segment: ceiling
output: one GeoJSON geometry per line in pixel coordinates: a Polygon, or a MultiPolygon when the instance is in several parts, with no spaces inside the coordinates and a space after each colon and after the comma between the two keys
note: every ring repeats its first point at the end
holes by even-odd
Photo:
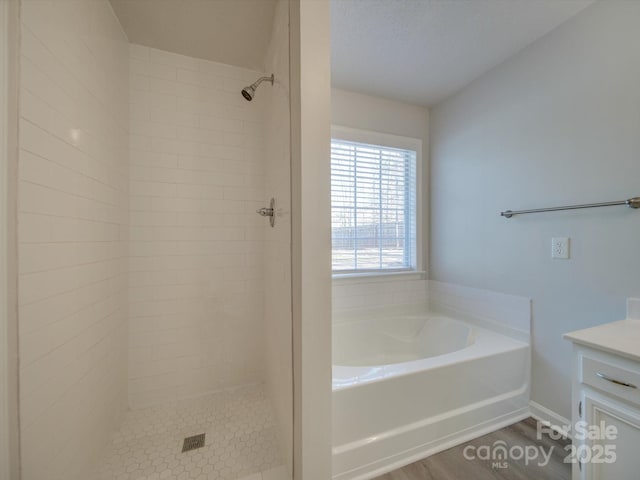
{"type": "Polygon", "coordinates": [[[559,25],[593,2],[593,0],[331,0],[332,84],[337,87],[426,106],[432,106],[462,88],[475,79],[559,25]]]}
{"type": "MultiPolygon", "coordinates": [[[[337,87],[425,106],[433,106],[559,25],[590,4],[594,0],[331,0],[332,84],[337,87]]],[[[130,42],[191,56],[252,69],[262,69],[270,38],[276,0],[110,0],[130,42]]]]}
{"type": "Polygon", "coordinates": [[[127,35],[130,42],[190,56],[252,69],[262,69],[266,52],[270,38],[276,0],[110,0],[114,10],[127,35]]]}

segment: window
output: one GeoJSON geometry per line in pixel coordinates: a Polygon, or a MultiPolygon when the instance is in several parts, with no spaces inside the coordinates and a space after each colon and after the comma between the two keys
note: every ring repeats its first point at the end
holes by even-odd
{"type": "Polygon", "coordinates": [[[363,132],[359,135],[355,132],[334,128],[331,147],[332,266],[334,274],[359,273],[377,273],[417,270],[417,241],[416,208],[417,202],[416,179],[418,153],[421,145],[418,140],[363,132]]]}

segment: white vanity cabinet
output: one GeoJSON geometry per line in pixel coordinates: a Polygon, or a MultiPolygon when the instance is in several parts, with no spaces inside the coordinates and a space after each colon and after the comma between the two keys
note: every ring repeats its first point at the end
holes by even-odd
{"type": "Polygon", "coordinates": [[[565,338],[573,342],[572,414],[573,442],[570,460],[576,461],[572,466],[572,480],[640,480],[640,320],[626,320],[566,334],[565,338]]]}

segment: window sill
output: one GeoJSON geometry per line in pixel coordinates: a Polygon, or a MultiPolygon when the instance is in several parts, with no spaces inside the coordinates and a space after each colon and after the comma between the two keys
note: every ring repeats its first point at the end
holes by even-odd
{"type": "Polygon", "coordinates": [[[363,273],[333,274],[332,276],[333,284],[336,285],[350,283],[348,284],[359,283],[370,283],[394,281],[421,280],[426,279],[426,271],[403,271],[401,272],[393,272],[381,273],[377,272],[363,273]]]}

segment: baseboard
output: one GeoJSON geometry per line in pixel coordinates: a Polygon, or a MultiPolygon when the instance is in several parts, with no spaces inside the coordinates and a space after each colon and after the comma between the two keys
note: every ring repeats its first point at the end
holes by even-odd
{"type": "MultiPolygon", "coordinates": [[[[547,425],[556,432],[564,433],[567,426],[571,427],[571,421],[538,403],[530,400],[530,414],[534,419],[547,425]]],[[[568,437],[571,438],[571,434],[569,430],[568,437]]]]}

